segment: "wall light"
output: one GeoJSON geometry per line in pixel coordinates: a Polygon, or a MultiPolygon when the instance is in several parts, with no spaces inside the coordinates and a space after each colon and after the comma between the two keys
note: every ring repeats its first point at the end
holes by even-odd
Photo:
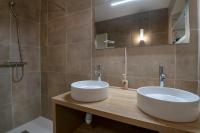
{"type": "Polygon", "coordinates": [[[123,4],[128,2],[135,1],[137,0],[124,0],[120,1],[111,3],[111,6],[115,6],[123,4]]]}
{"type": "Polygon", "coordinates": [[[140,42],[144,42],[145,41],[144,38],[144,29],[140,29],[140,39],[139,37],[140,42]]]}

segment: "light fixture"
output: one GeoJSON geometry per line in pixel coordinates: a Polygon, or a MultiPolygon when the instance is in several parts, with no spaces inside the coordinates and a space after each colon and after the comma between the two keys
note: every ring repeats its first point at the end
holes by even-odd
{"type": "Polygon", "coordinates": [[[144,29],[140,29],[140,39],[139,37],[140,41],[140,42],[144,42],[144,29]]]}
{"type": "Polygon", "coordinates": [[[129,2],[134,1],[136,0],[124,0],[120,1],[111,3],[111,6],[115,6],[123,4],[129,2]]]}

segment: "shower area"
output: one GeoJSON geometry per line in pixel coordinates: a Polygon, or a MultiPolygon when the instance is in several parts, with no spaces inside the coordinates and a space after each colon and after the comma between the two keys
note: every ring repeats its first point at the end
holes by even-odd
{"type": "Polygon", "coordinates": [[[0,0],[0,119],[0,133],[4,133],[25,123],[37,118],[41,115],[41,86],[40,57],[40,10],[41,4],[40,0],[35,0],[31,2],[26,0],[0,0]]]}

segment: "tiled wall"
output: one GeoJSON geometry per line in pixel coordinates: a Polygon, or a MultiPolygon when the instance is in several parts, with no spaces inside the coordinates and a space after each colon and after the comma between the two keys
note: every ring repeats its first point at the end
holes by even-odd
{"type": "Polygon", "coordinates": [[[198,69],[198,75],[199,73],[198,80],[198,93],[200,96],[200,0],[198,0],[198,42],[199,46],[198,44],[199,48],[199,50],[198,63],[199,61],[198,66],[199,64],[198,69]]]}
{"type": "Polygon", "coordinates": [[[168,8],[163,8],[165,9],[161,9],[144,12],[125,16],[108,20],[97,22],[95,24],[95,29],[96,35],[104,33],[108,33],[108,40],[111,40],[116,41],[115,42],[114,46],[118,48],[118,47],[131,46],[138,45],[138,40],[134,38],[138,38],[138,36],[140,29],[144,29],[145,34],[148,35],[148,39],[145,41],[145,45],[163,45],[168,44],[168,30],[169,32],[168,25],[168,8]]]}
{"type": "Polygon", "coordinates": [[[50,118],[51,116],[51,97],[60,94],[69,90],[70,83],[78,80],[89,79],[91,78],[92,38],[92,11],[91,4],[92,0],[42,0],[42,9],[41,36],[42,70],[42,112],[43,116],[50,118]]]}
{"type": "MultiPolygon", "coordinates": [[[[22,50],[22,55],[24,59],[28,64],[25,68],[25,74],[23,79],[20,83],[16,83],[12,82],[11,69],[7,68],[0,68],[0,129],[0,133],[4,133],[6,131],[10,129],[18,126],[39,116],[40,114],[40,93],[41,89],[40,84],[40,47],[39,43],[40,37],[39,32],[40,24],[39,26],[40,16],[40,0],[35,0],[31,2],[26,0],[16,0],[16,5],[15,9],[19,17],[20,29],[21,37],[20,35],[22,50]]],[[[19,60],[19,55],[17,47],[16,36],[16,32],[14,20],[10,15],[8,5],[8,0],[0,0],[0,63],[8,61],[15,61],[19,60]]]]}
{"type": "MultiPolygon", "coordinates": [[[[167,75],[167,86],[174,87],[187,90],[192,92],[197,93],[198,83],[198,48],[197,17],[197,0],[190,0],[190,14],[191,36],[191,43],[187,45],[177,45],[155,46],[137,47],[127,48],[128,64],[128,73],[129,87],[134,88],[138,88],[142,86],[159,85],[159,65],[164,65],[164,70],[167,75]]],[[[94,69],[97,64],[102,64],[103,68],[103,80],[107,81],[112,85],[121,86],[122,73],[124,73],[124,48],[120,48],[116,49],[94,50],[93,62],[95,63],[93,65],[94,69]]]]}

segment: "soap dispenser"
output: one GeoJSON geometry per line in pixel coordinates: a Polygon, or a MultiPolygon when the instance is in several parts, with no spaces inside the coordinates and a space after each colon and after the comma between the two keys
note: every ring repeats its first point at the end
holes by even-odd
{"type": "Polygon", "coordinates": [[[122,83],[122,89],[127,90],[128,90],[128,84],[127,75],[125,74],[121,75],[123,76],[122,83]]]}

